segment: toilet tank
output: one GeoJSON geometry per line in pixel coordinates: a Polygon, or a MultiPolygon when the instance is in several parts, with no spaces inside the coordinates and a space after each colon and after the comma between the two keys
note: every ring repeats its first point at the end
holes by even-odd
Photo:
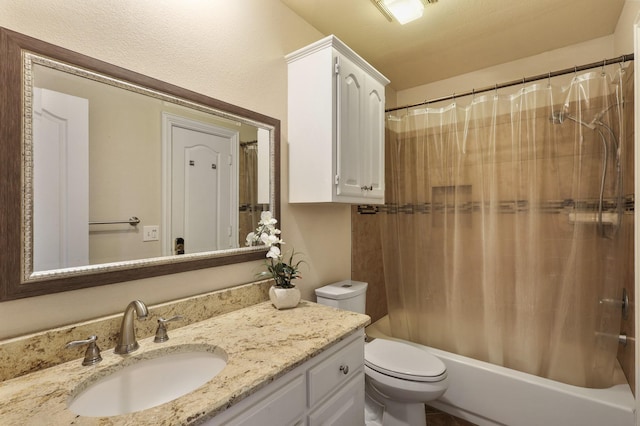
{"type": "Polygon", "coordinates": [[[317,288],[315,291],[317,298],[317,303],[355,312],[364,314],[366,306],[366,295],[367,283],[353,280],[345,280],[317,288]]]}

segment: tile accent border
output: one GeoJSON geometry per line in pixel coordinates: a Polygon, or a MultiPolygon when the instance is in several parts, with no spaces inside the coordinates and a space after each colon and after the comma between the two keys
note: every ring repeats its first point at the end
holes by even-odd
{"type": "MultiPolygon", "coordinates": [[[[427,202],[418,204],[410,203],[405,204],[389,203],[382,205],[357,205],[357,214],[376,214],[380,213],[393,214],[427,214],[453,212],[468,213],[473,213],[489,207],[488,203],[476,201],[461,203],[459,205],[427,202]]],[[[506,214],[527,211],[538,211],[544,213],[558,214],[562,213],[567,214],[581,212],[596,212],[598,208],[598,199],[587,199],[579,200],[567,199],[565,200],[550,200],[533,203],[527,200],[501,200],[497,202],[497,213],[506,214]]],[[[625,213],[632,214],[635,208],[634,194],[623,196],[622,207],[625,213]]],[[[606,197],[603,201],[603,212],[617,213],[617,200],[606,197]]]]}

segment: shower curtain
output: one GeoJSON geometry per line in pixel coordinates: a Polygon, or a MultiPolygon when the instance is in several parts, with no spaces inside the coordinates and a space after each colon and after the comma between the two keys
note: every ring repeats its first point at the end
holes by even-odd
{"type": "Polygon", "coordinates": [[[380,208],[385,280],[391,329],[397,337],[570,384],[588,387],[611,387],[620,330],[622,289],[628,274],[629,235],[633,234],[632,198],[633,188],[622,185],[633,180],[628,157],[632,157],[623,114],[632,102],[633,65],[626,67],[616,66],[572,76],[564,88],[549,80],[514,88],[509,94],[493,92],[438,107],[403,109],[387,114],[387,203],[380,208]]]}
{"type": "Polygon", "coordinates": [[[257,141],[250,141],[240,143],[240,152],[239,173],[240,177],[239,194],[239,247],[245,246],[246,241],[246,237],[248,233],[253,231],[257,228],[263,206],[258,205],[257,198],[257,169],[258,160],[257,141]]]}

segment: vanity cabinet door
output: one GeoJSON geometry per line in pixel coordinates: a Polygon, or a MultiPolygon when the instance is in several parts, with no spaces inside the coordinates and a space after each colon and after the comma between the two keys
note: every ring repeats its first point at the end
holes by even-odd
{"type": "Polygon", "coordinates": [[[351,380],[329,399],[314,410],[308,417],[308,426],[326,425],[339,426],[345,426],[362,425],[365,423],[364,414],[365,409],[364,406],[365,390],[364,381],[364,372],[361,370],[358,374],[353,376],[351,380]]]}
{"type": "Polygon", "coordinates": [[[207,425],[250,426],[282,426],[305,425],[304,421],[306,406],[306,389],[305,376],[299,372],[292,377],[284,376],[284,382],[278,381],[264,388],[253,396],[242,401],[235,406],[218,416],[213,418],[207,425]]]}
{"type": "Polygon", "coordinates": [[[364,424],[364,330],[360,329],[266,386],[204,423],[208,426],[287,426],[311,424],[338,425],[352,426],[364,424]]]}
{"type": "Polygon", "coordinates": [[[364,372],[364,336],[359,333],[342,342],[343,347],[322,361],[317,363],[307,371],[307,381],[310,412],[308,419],[308,425],[343,425],[347,426],[364,424],[365,377],[364,372]]]}
{"type": "Polygon", "coordinates": [[[309,402],[310,408],[316,405],[329,395],[334,393],[338,390],[343,388],[347,382],[353,378],[363,374],[364,356],[364,339],[357,338],[352,340],[348,345],[328,358],[309,369],[307,375],[309,402]]]}

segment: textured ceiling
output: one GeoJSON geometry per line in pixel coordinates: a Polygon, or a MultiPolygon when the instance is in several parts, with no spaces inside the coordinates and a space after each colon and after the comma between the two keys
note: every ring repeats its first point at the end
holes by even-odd
{"type": "Polygon", "coordinates": [[[389,22],[377,9],[370,0],[280,0],[324,35],[334,34],[358,53],[391,80],[391,85],[397,90],[413,87],[597,38],[613,34],[625,0],[443,0],[427,5],[422,18],[402,26],[395,22],[389,22]]]}

